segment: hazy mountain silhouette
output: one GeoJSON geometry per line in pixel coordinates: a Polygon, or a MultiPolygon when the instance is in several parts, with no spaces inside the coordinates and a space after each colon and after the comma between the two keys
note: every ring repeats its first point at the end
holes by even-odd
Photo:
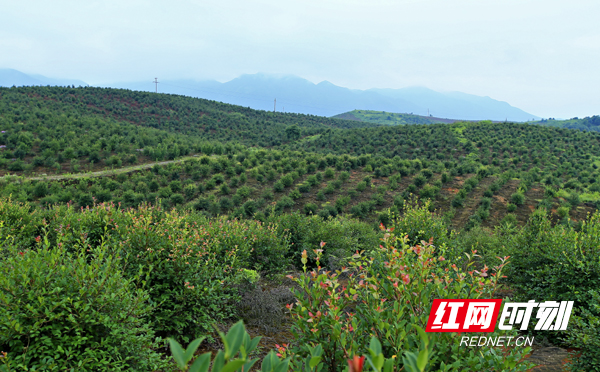
{"type": "MultiPolygon", "coordinates": [[[[276,110],[326,116],[331,116],[357,109],[426,115],[430,114],[436,117],[469,120],[526,121],[540,118],[504,102],[495,100],[489,97],[482,97],[459,92],[441,93],[422,87],[413,87],[398,89],[380,89],[358,90],[340,87],[326,81],[316,84],[294,75],[272,75],[260,74],[244,75],[227,82],[183,80],[159,80],[158,92],[178,94],[209,99],[264,110],[273,110],[276,98],[276,110]]],[[[149,78],[148,82],[116,83],[109,86],[138,90],[154,91],[156,87],[149,78]]]]}
{"type": "MultiPolygon", "coordinates": [[[[292,75],[276,75],[259,73],[243,75],[230,81],[222,83],[213,80],[199,81],[182,79],[176,80],[159,80],[158,92],[183,95],[219,101],[264,110],[273,110],[276,98],[276,110],[324,116],[331,116],[354,110],[373,110],[400,113],[411,113],[451,119],[513,121],[526,121],[540,118],[508,104],[488,97],[482,97],[459,92],[441,93],[422,87],[413,87],[398,89],[379,89],[359,90],[340,87],[326,81],[315,84],[305,79],[292,75]]],[[[0,69],[0,86],[47,85],[65,85],[86,86],[86,82],[70,79],[54,79],[39,75],[28,75],[13,69],[0,69]]],[[[110,87],[153,92],[156,88],[151,78],[144,82],[122,82],[106,85],[110,87]]]]}
{"type": "Polygon", "coordinates": [[[50,78],[40,75],[29,75],[13,69],[0,69],[0,86],[4,87],[21,86],[45,86],[49,85],[54,86],[65,86],[69,85],[82,86],[87,86],[88,84],[80,80],[68,79],[58,79],[50,78]]]}

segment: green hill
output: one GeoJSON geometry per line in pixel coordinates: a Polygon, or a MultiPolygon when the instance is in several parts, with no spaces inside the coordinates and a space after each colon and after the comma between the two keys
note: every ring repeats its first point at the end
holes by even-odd
{"type": "Polygon", "coordinates": [[[590,131],[600,131],[600,116],[594,115],[596,116],[581,118],[581,119],[577,117],[566,120],[557,120],[552,118],[548,119],[543,119],[539,121],[529,122],[531,124],[540,124],[538,125],[557,127],[575,129],[590,131]]]}
{"type": "MultiPolygon", "coordinates": [[[[63,172],[90,169],[96,170],[124,164],[176,158],[180,156],[201,152],[201,147],[211,140],[236,145],[270,147],[280,145],[294,139],[315,135],[331,128],[350,128],[376,126],[372,124],[304,115],[266,112],[205,100],[180,96],[97,88],[24,87],[20,88],[0,88],[0,140],[3,147],[0,171],[23,171],[44,173],[48,170],[63,172]]],[[[224,148],[215,152],[224,152],[224,148]]]]}
{"type": "Polygon", "coordinates": [[[114,201],[128,207],[159,200],[171,206],[201,210],[208,215],[224,214],[249,217],[296,210],[325,217],[346,214],[372,221],[385,221],[389,209],[400,212],[404,201],[414,196],[432,200],[432,208],[438,208],[457,227],[480,225],[493,226],[506,219],[524,223],[533,209],[542,205],[562,219],[565,211],[578,221],[600,201],[599,164],[600,134],[559,128],[491,122],[392,126],[303,115],[266,112],[187,97],[97,88],[37,88],[0,89],[1,165],[4,172],[19,176],[4,179],[0,184],[0,194],[22,201],[46,205],[69,202],[84,206],[99,202],[114,201]],[[95,171],[100,173],[76,178],[66,173],[95,171]],[[166,160],[175,160],[168,164],[152,164],[166,160]],[[110,171],[123,167],[119,175],[110,171]]]}
{"type": "Polygon", "coordinates": [[[335,118],[360,121],[365,122],[374,123],[382,125],[397,125],[418,124],[451,123],[458,120],[444,119],[403,113],[392,113],[383,111],[361,110],[354,110],[346,113],[333,116],[335,118]]]}

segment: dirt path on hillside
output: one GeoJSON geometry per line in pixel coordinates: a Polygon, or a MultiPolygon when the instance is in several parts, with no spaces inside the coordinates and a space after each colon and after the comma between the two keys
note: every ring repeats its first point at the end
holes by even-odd
{"type": "Polygon", "coordinates": [[[62,180],[66,179],[89,178],[115,175],[125,173],[151,168],[156,165],[164,165],[172,163],[180,163],[192,159],[197,159],[197,156],[190,156],[179,159],[166,161],[148,163],[115,169],[91,172],[70,174],[48,175],[36,176],[32,177],[16,176],[23,181],[30,180],[62,180]]]}

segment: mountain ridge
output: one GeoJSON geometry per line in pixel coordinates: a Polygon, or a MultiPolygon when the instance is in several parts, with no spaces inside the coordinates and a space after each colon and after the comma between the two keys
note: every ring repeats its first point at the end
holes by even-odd
{"type": "MultiPolygon", "coordinates": [[[[441,93],[425,87],[409,87],[397,89],[385,88],[375,88],[363,90],[340,87],[326,80],[315,84],[308,80],[294,75],[257,73],[245,74],[223,83],[213,80],[170,79],[159,80],[158,91],[162,93],[176,94],[212,100],[267,111],[282,111],[330,117],[354,110],[382,111],[448,118],[455,120],[529,121],[542,119],[504,102],[496,100],[487,96],[483,97],[460,92],[441,93]]],[[[80,80],[58,79],[49,78],[39,75],[29,75],[13,69],[0,69],[0,86],[51,85],[88,85],[80,80]]],[[[150,92],[154,92],[157,88],[149,78],[147,82],[117,82],[101,86],[150,92]]]]}

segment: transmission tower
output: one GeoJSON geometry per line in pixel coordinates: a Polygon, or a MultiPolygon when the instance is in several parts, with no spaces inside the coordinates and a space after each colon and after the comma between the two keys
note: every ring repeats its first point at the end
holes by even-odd
{"type": "Polygon", "coordinates": [[[159,82],[158,83],[156,76],[155,79],[153,83],[155,84],[155,91],[157,94],[157,85],[159,82]]]}

